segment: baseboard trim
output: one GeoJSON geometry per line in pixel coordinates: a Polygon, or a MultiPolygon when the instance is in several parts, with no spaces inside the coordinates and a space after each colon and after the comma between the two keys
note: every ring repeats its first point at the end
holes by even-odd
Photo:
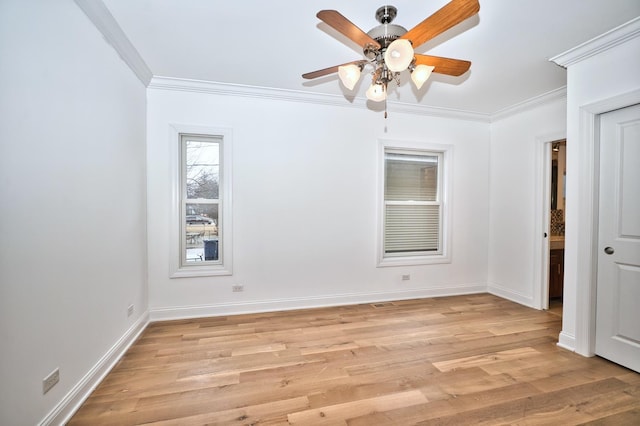
{"type": "Polygon", "coordinates": [[[134,343],[147,326],[149,322],[149,313],[145,312],[127,331],[91,369],[66,395],[43,420],[39,424],[40,426],[57,425],[62,425],[66,424],[87,398],[121,358],[132,344],[134,343]]]}
{"type": "Polygon", "coordinates": [[[262,300],[258,301],[237,302],[204,305],[157,308],[150,310],[150,322],[230,315],[245,314],[326,307],[378,302],[459,295],[483,293],[487,291],[486,285],[470,284],[468,285],[452,286],[418,289],[412,289],[390,292],[357,293],[310,297],[262,300]]]}
{"type": "Polygon", "coordinates": [[[502,298],[530,307],[535,308],[533,297],[530,295],[526,295],[503,287],[495,284],[488,284],[487,290],[489,293],[502,298]]]}
{"type": "Polygon", "coordinates": [[[569,334],[563,331],[559,334],[559,340],[557,344],[557,346],[570,351],[575,352],[576,345],[576,341],[575,336],[569,334]]]}

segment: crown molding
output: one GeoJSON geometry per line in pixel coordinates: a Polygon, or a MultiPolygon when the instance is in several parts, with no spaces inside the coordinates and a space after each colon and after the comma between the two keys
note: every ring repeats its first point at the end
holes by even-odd
{"type": "MultiPolygon", "coordinates": [[[[212,82],[208,81],[154,76],[147,87],[153,89],[242,97],[295,102],[344,107],[367,109],[367,100],[359,97],[353,98],[346,98],[342,96],[284,89],[278,89],[236,84],[212,82]]],[[[388,101],[387,106],[388,111],[402,113],[458,119],[470,121],[489,122],[489,114],[467,111],[388,101]]]]}
{"type": "Polygon", "coordinates": [[[564,86],[546,93],[542,94],[500,110],[491,115],[491,122],[494,122],[533,108],[544,105],[553,101],[561,99],[566,99],[567,95],[567,87],[564,86]]]}
{"type": "Polygon", "coordinates": [[[435,117],[455,119],[488,123],[490,122],[490,115],[483,113],[471,111],[421,105],[388,101],[388,110],[392,112],[398,112],[416,115],[421,115],[435,117]]]}
{"type": "Polygon", "coordinates": [[[153,76],[151,71],[138,52],[129,40],[113,16],[101,0],[73,0],[95,26],[142,83],[147,87],[153,76]]]}
{"type": "Polygon", "coordinates": [[[640,35],[640,17],[637,17],[605,33],[575,47],[565,52],[551,58],[548,60],[566,68],[591,57],[599,53],[610,49],[640,35]]]}

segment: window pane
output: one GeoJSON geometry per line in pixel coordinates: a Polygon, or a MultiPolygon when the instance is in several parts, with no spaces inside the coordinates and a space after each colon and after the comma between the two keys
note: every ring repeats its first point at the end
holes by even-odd
{"type": "Polygon", "coordinates": [[[187,139],[185,149],[186,183],[187,199],[219,199],[219,179],[220,169],[219,164],[220,144],[216,142],[195,141],[187,139]]]}
{"type": "Polygon", "coordinates": [[[205,251],[205,245],[209,248],[212,244],[207,242],[216,240],[216,253],[221,247],[217,247],[218,241],[218,227],[219,223],[218,216],[218,204],[186,204],[185,220],[186,224],[185,233],[186,242],[185,243],[186,257],[187,262],[197,262],[207,260],[218,260],[217,252],[215,256],[211,254],[210,250],[205,251]]]}
{"type": "Polygon", "coordinates": [[[392,201],[437,201],[438,173],[438,156],[393,153],[387,152],[385,156],[385,200],[392,201]]]}
{"type": "Polygon", "coordinates": [[[439,227],[440,217],[439,206],[435,205],[387,205],[385,211],[385,225],[384,246],[385,254],[430,251],[437,251],[439,248],[439,227]]]}

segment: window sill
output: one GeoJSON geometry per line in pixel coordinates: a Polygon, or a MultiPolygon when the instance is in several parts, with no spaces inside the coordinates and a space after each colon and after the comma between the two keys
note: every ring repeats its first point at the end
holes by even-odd
{"type": "Polygon", "coordinates": [[[451,260],[449,256],[441,255],[433,255],[431,256],[419,256],[391,257],[383,258],[378,260],[377,267],[411,266],[421,265],[442,264],[451,263],[451,260]]]}
{"type": "Polygon", "coordinates": [[[218,276],[225,276],[232,275],[232,271],[231,268],[227,268],[223,265],[204,265],[202,266],[192,266],[179,268],[173,271],[171,271],[170,278],[186,278],[195,277],[218,276]]]}

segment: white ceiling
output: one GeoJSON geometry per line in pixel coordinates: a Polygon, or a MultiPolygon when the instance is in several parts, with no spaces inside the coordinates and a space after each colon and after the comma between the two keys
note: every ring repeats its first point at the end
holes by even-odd
{"type": "MultiPolygon", "coordinates": [[[[374,13],[385,1],[289,0],[223,2],[218,0],[102,0],[155,76],[170,77],[340,95],[348,99],[354,96],[363,97],[368,84],[366,75],[351,93],[342,87],[336,74],[312,80],[304,80],[300,74],[364,58],[360,48],[315,17],[321,9],[336,9],[365,32],[378,25],[374,13]]],[[[419,92],[412,86],[407,71],[403,74],[401,87],[389,92],[389,100],[486,114],[490,114],[566,86],[566,71],[547,60],[640,15],[640,0],[480,0],[480,13],[418,48],[416,52],[472,61],[471,70],[459,78],[434,74],[419,92]]],[[[397,7],[399,13],[393,23],[409,29],[446,4],[448,0],[394,0],[391,4],[397,7]]]]}

